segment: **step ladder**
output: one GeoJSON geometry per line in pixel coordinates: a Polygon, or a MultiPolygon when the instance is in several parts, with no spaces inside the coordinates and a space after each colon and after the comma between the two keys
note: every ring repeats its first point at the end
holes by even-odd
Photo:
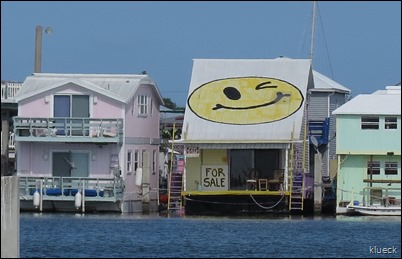
{"type": "Polygon", "coordinates": [[[296,173],[293,175],[291,192],[290,199],[290,210],[297,211],[303,211],[304,191],[304,178],[302,173],[296,173]]]}
{"type": "Polygon", "coordinates": [[[176,155],[172,161],[171,172],[170,170],[168,185],[168,208],[167,206],[168,211],[171,210],[180,210],[182,206],[182,199],[183,183],[184,161],[184,156],[180,155],[176,155]]]}
{"type": "MultiPolygon", "coordinates": [[[[290,181],[289,185],[290,189],[289,204],[289,211],[303,211],[304,193],[304,176],[302,172],[296,171],[294,166],[295,160],[295,145],[293,140],[290,145],[290,150],[289,169],[290,175],[289,179],[290,181]]],[[[295,125],[293,123],[293,130],[291,136],[292,141],[294,137],[294,129],[295,125]]],[[[304,167],[304,158],[303,156],[303,169],[304,167]]],[[[305,154],[305,152],[302,153],[305,154]]]]}

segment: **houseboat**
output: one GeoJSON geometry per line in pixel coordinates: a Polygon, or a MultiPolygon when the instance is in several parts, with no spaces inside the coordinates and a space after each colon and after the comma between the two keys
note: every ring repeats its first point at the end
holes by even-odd
{"type": "Polygon", "coordinates": [[[20,192],[21,210],[62,211],[105,211],[128,212],[158,211],[159,186],[158,159],[160,138],[159,129],[159,108],[163,101],[156,84],[148,74],[123,75],[119,74],[63,74],[35,73],[26,78],[17,95],[18,109],[18,116],[14,117],[14,132],[16,144],[17,175],[20,179],[20,192]]]}
{"type": "Polygon", "coordinates": [[[308,139],[307,106],[308,90],[314,87],[311,60],[281,58],[264,60],[208,59],[194,59],[193,68],[184,118],[181,139],[174,142],[184,145],[184,171],[176,173],[182,175],[182,204],[186,214],[212,214],[287,213],[291,212],[302,213],[311,212],[313,205],[313,178],[309,171],[308,155],[309,151],[308,139]]]}
{"type": "Polygon", "coordinates": [[[399,215],[401,200],[401,86],[388,86],[371,94],[360,94],[334,111],[337,123],[337,143],[338,165],[337,188],[337,202],[336,213],[341,214],[346,214],[350,212],[348,204],[351,204],[360,211],[369,211],[374,206],[399,206],[399,215]],[[365,206],[366,210],[360,206],[365,206]]]}

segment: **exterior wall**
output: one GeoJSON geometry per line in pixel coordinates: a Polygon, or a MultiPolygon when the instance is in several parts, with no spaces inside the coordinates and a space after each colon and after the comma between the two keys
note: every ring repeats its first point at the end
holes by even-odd
{"type": "Polygon", "coordinates": [[[199,157],[194,157],[186,158],[186,191],[194,191],[199,190],[200,186],[197,184],[202,184],[201,179],[201,169],[202,165],[228,165],[227,149],[201,149],[199,157]]]}
{"type": "Polygon", "coordinates": [[[397,115],[397,129],[384,129],[384,116],[379,116],[380,118],[379,129],[375,130],[361,130],[361,116],[357,115],[347,115],[339,114],[337,118],[337,154],[385,154],[391,151],[400,156],[401,146],[401,117],[397,115]]]}
{"type": "MultiPolygon", "coordinates": [[[[160,130],[159,132],[160,123],[159,102],[151,87],[147,85],[141,85],[131,100],[125,105],[125,137],[124,154],[121,158],[123,162],[122,172],[125,178],[125,184],[126,200],[130,200],[133,202],[126,202],[124,211],[142,211],[142,202],[149,203],[149,211],[155,210],[156,205],[158,198],[159,178],[159,146],[160,130]],[[149,171],[149,193],[142,195],[143,191],[140,187],[135,185],[136,172],[127,172],[127,154],[130,149],[132,152],[134,163],[134,152],[138,151],[140,165],[144,159],[144,152],[147,152],[149,156],[148,164],[144,165],[149,171]],[[138,100],[138,95],[146,95],[148,98],[148,115],[139,115],[138,100]]],[[[144,179],[145,168],[143,168],[143,180],[144,179]]],[[[148,188],[144,191],[148,191],[148,188]]]]}
{"type": "Polygon", "coordinates": [[[61,87],[56,90],[51,90],[26,99],[19,102],[18,116],[27,117],[53,117],[53,96],[56,94],[85,94],[90,96],[90,113],[92,118],[123,118],[122,106],[119,102],[106,97],[97,93],[81,87],[77,86],[73,84],[68,84],[62,87],[61,87]],[[98,98],[97,99],[96,104],[94,101],[94,97],[98,98]]]}
{"type": "MultiPolygon", "coordinates": [[[[346,102],[346,94],[337,92],[312,92],[310,97],[309,104],[308,113],[309,120],[322,120],[328,117],[330,118],[329,139],[331,139],[335,135],[336,127],[336,117],[332,113],[333,111],[346,102]]],[[[336,142],[334,138],[327,146],[328,148],[323,155],[322,164],[323,162],[322,175],[325,176],[330,176],[330,161],[337,163],[336,162],[336,142]]]]}
{"type": "Polygon", "coordinates": [[[17,168],[18,174],[21,176],[52,176],[52,157],[51,153],[54,151],[82,151],[89,152],[89,177],[112,177],[111,164],[111,154],[119,154],[119,147],[115,145],[78,144],[70,144],[48,143],[44,142],[40,143],[26,142],[20,142],[18,145],[17,168]]]}
{"type": "MultiPolygon", "coordinates": [[[[361,203],[363,200],[363,188],[368,187],[371,183],[364,183],[362,179],[368,179],[367,170],[367,162],[370,161],[371,157],[367,155],[343,155],[339,157],[339,169],[337,181],[337,205],[341,202],[349,202],[353,200],[357,200],[361,203]]],[[[391,158],[385,155],[386,156],[373,156],[373,161],[380,161],[381,167],[379,175],[373,175],[373,180],[383,179],[392,180],[401,180],[401,155],[394,156],[391,158]],[[398,175],[384,175],[384,166],[385,162],[398,162],[398,175]]],[[[389,191],[388,195],[400,200],[401,198],[401,191],[400,193],[401,184],[392,183],[389,187],[387,183],[373,183],[372,187],[381,187],[385,188],[388,187],[399,188],[399,191],[389,191]]]]}
{"type": "MultiPolygon", "coordinates": [[[[126,138],[149,138],[160,138],[160,133],[159,131],[160,123],[159,102],[150,87],[144,85],[140,86],[133,98],[126,106],[125,119],[125,126],[126,130],[125,135],[126,138]],[[148,114],[148,116],[138,115],[138,95],[145,95],[152,99],[152,114],[148,114]]],[[[150,113],[150,99],[148,99],[149,111],[150,113]]],[[[148,144],[151,142],[147,142],[148,144]]]]}

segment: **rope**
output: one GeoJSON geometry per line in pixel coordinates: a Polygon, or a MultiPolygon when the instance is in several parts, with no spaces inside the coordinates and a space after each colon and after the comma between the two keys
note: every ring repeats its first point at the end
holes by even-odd
{"type": "Polygon", "coordinates": [[[267,209],[271,209],[277,206],[281,202],[285,195],[282,195],[280,199],[277,203],[270,207],[266,207],[259,204],[250,193],[250,196],[256,205],[257,205],[261,208],[269,210],[267,209]]]}

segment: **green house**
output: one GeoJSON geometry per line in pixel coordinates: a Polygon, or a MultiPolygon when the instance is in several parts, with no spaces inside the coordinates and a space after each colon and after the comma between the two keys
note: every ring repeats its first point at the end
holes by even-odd
{"type": "Polygon", "coordinates": [[[387,86],[385,90],[379,90],[371,94],[362,94],[357,96],[337,109],[332,113],[336,115],[336,152],[338,156],[337,195],[337,214],[346,213],[346,206],[351,202],[368,205],[400,204],[401,196],[401,85],[396,86],[387,86]]]}

